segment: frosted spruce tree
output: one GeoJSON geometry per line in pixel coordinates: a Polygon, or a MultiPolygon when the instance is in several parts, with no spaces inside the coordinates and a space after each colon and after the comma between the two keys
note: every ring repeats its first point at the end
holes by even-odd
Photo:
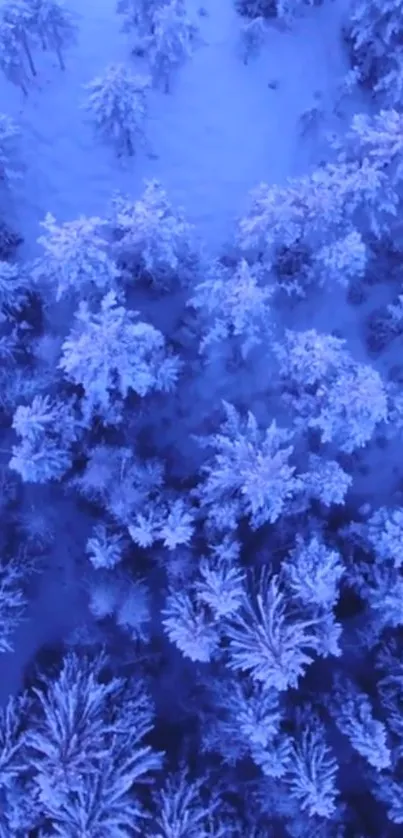
{"type": "Polygon", "coordinates": [[[3,184],[7,186],[11,185],[15,181],[21,179],[22,175],[22,167],[19,146],[21,134],[20,129],[11,117],[4,114],[0,114],[0,179],[3,184]]]}
{"type": "Polygon", "coordinates": [[[33,57],[33,48],[36,44],[36,36],[34,20],[34,6],[30,0],[6,0],[1,10],[1,20],[5,22],[12,30],[15,38],[20,44],[22,52],[25,57],[28,66],[32,76],[36,76],[37,73],[33,57]]]}
{"type": "Polygon", "coordinates": [[[164,498],[155,498],[139,509],[128,528],[132,540],[141,547],[146,548],[160,540],[168,550],[175,550],[181,545],[189,545],[194,531],[194,514],[190,505],[181,498],[172,499],[168,496],[164,498]]]}
{"type": "Polygon", "coordinates": [[[18,472],[24,482],[43,483],[53,480],[59,480],[72,465],[72,447],[79,437],[79,426],[72,404],[51,399],[47,396],[35,396],[31,404],[27,406],[21,405],[16,409],[13,420],[13,428],[20,440],[19,444],[12,447],[13,454],[10,464],[10,468],[18,472]]]}
{"type": "Polygon", "coordinates": [[[0,261],[0,311],[8,318],[13,318],[18,311],[20,311],[27,299],[27,295],[31,285],[29,278],[25,275],[23,266],[19,264],[11,263],[4,261],[0,261]]]}
{"type": "Polygon", "coordinates": [[[299,801],[302,810],[307,810],[311,817],[316,816],[323,818],[330,819],[336,810],[338,791],[336,781],[338,770],[338,764],[326,741],[326,733],[324,725],[318,719],[313,717],[309,726],[302,730],[293,745],[287,770],[286,780],[291,796],[299,801]]]}
{"type": "Polygon", "coordinates": [[[228,340],[240,347],[242,358],[246,358],[253,348],[269,341],[273,331],[273,316],[271,302],[274,291],[273,286],[266,283],[257,265],[251,267],[243,258],[235,269],[228,269],[218,263],[214,263],[206,272],[202,282],[196,285],[195,292],[189,303],[205,318],[204,333],[200,346],[202,352],[208,351],[210,347],[228,340]]]}
{"type": "Polygon", "coordinates": [[[271,18],[276,17],[285,21],[290,24],[294,18],[302,15],[306,6],[315,5],[315,0],[235,0],[235,4],[238,12],[248,18],[255,19],[261,16],[264,18],[271,18]]]}
{"type": "Polygon", "coordinates": [[[43,49],[49,49],[55,52],[61,69],[65,71],[64,50],[76,42],[78,33],[77,19],[64,0],[25,0],[30,12],[30,18],[29,29],[41,42],[43,49]]]}
{"type": "Polygon", "coordinates": [[[164,470],[162,464],[157,460],[147,460],[143,461],[136,457],[132,449],[106,445],[97,445],[89,452],[87,464],[82,475],[74,479],[74,486],[85,498],[104,506],[115,521],[127,528],[131,525],[137,513],[145,509],[159,497],[164,484],[164,470]]]}
{"type": "Polygon", "coordinates": [[[147,182],[144,192],[138,201],[133,201],[122,196],[114,200],[110,217],[113,240],[112,252],[118,264],[129,282],[141,278],[149,280],[157,289],[167,290],[180,284],[186,284],[193,274],[197,256],[193,242],[193,228],[185,219],[181,212],[172,207],[165,191],[157,180],[147,182]]]}
{"type": "Polygon", "coordinates": [[[323,286],[327,281],[332,287],[336,284],[346,287],[352,279],[363,275],[368,258],[362,232],[356,228],[358,211],[365,227],[377,230],[377,215],[385,209],[394,210],[389,201],[390,191],[387,175],[368,158],[362,160],[340,161],[322,166],[308,175],[289,180],[284,186],[262,184],[252,192],[249,213],[240,221],[238,239],[240,247],[249,261],[262,263],[281,289],[288,294],[303,297],[311,290],[323,286]]]}
{"type": "Polygon", "coordinates": [[[55,680],[47,679],[36,690],[36,711],[28,733],[28,744],[31,754],[31,763],[35,770],[34,780],[44,816],[53,826],[58,835],[69,836],[84,834],[90,838],[127,838],[135,823],[138,827],[142,812],[142,806],[135,792],[136,785],[161,766],[161,756],[143,741],[153,726],[153,712],[150,700],[140,679],[134,676],[128,684],[126,679],[102,677],[108,662],[103,655],[90,659],[71,653],[66,655],[60,674],[55,680]]]}
{"type": "Polygon", "coordinates": [[[3,557],[0,561],[0,653],[13,651],[13,636],[15,631],[23,618],[28,603],[24,589],[26,578],[24,578],[26,572],[21,561],[16,559],[6,560],[3,557]]]}
{"type": "Polygon", "coordinates": [[[126,399],[130,391],[142,396],[157,390],[169,392],[175,385],[179,371],[178,357],[168,354],[163,335],[151,325],[137,320],[138,312],[128,311],[118,300],[114,292],[110,292],[103,298],[99,310],[92,311],[86,302],[82,302],[76,315],[76,324],[69,336],[63,343],[60,365],[67,379],[82,387],[84,392],[83,409],[88,420],[96,412],[101,416],[107,412],[116,398],[126,399]]]}
{"type": "Polygon", "coordinates": [[[296,546],[291,552],[282,567],[287,583],[294,597],[299,600],[304,606],[331,609],[337,603],[340,593],[340,581],[345,571],[339,553],[326,547],[317,536],[312,536],[308,542],[301,537],[297,535],[296,546]]]}
{"type": "Polygon", "coordinates": [[[29,769],[29,758],[27,744],[27,718],[30,707],[30,701],[27,694],[20,696],[11,696],[2,706],[0,712],[0,833],[1,838],[5,838],[12,835],[16,838],[23,838],[37,827],[40,821],[40,810],[35,799],[28,779],[29,769]]]}
{"type": "Polygon", "coordinates": [[[112,569],[121,562],[125,545],[124,541],[120,535],[116,533],[108,531],[107,527],[103,524],[99,524],[94,527],[91,537],[88,540],[86,546],[86,552],[92,565],[96,569],[112,569]]]}
{"type": "Polygon", "coordinates": [[[378,424],[388,420],[388,402],[386,389],[378,372],[370,366],[356,362],[345,347],[345,341],[329,335],[322,335],[313,330],[302,332],[286,331],[284,342],[274,347],[279,364],[283,400],[294,413],[296,427],[305,430],[309,427],[319,431],[323,443],[332,442],[339,450],[349,453],[368,444],[378,424]]]}
{"type": "Polygon", "coordinates": [[[294,450],[291,432],[278,427],[274,419],[267,429],[260,429],[254,415],[250,411],[245,418],[230,404],[224,403],[226,418],[217,433],[200,441],[203,447],[210,448],[214,452],[203,467],[205,479],[198,487],[198,495],[213,528],[224,531],[236,529],[241,518],[248,517],[252,528],[256,529],[267,522],[274,523],[281,516],[288,502],[292,500],[301,488],[301,479],[295,474],[296,468],[290,461],[294,450]]]}
{"type": "Polygon", "coordinates": [[[380,771],[391,766],[391,754],[387,742],[387,731],[383,723],[375,718],[370,700],[366,694],[359,691],[353,682],[341,678],[336,680],[335,686],[330,703],[330,709],[340,732],[348,738],[353,749],[357,751],[376,771],[380,771]]]}
{"type": "Polygon", "coordinates": [[[203,779],[191,777],[186,769],[181,769],[176,775],[168,776],[161,789],[154,794],[153,816],[151,820],[150,838],[182,838],[194,836],[217,838],[223,838],[232,832],[233,818],[227,822],[225,806],[217,791],[211,788],[211,783],[207,777],[203,779]]]}
{"type": "Polygon", "coordinates": [[[15,27],[10,23],[5,20],[0,18],[0,68],[7,80],[20,88],[24,96],[28,96],[29,80],[19,38],[15,27]]]}
{"type": "Polygon", "coordinates": [[[133,156],[140,146],[145,146],[146,93],[149,86],[149,81],[148,77],[138,75],[132,72],[129,67],[123,64],[108,65],[104,74],[97,77],[91,82],[85,86],[88,92],[87,102],[84,106],[92,121],[97,134],[104,140],[114,146],[119,156],[124,155],[133,156]]]}
{"type": "Polygon", "coordinates": [[[324,644],[322,635],[332,626],[326,619],[326,615],[319,611],[302,609],[292,599],[283,585],[280,577],[276,575],[269,577],[264,573],[259,580],[256,590],[246,592],[242,608],[225,624],[223,631],[229,642],[228,649],[228,667],[235,672],[249,673],[253,681],[280,692],[297,686],[300,679],[317,656],[341,655],[337,643],[340,627],[334,623],[332,629],[336,642],[330,645],[324,644]]]}
{"type": "Polygon", "coordinates": [[[332,144],[337,150],[341,159],[350,161],[358,160],[362,161],[366,159],[370,161],[372,166],[386,178],[382,192],[382,201],[379,208],[383,213],[387,214],[386,220],[388,227],[392,224],[395,211],[401,200],[399,187],[403,178],[403,116],[396,108],[382,109],[376,114],[359,113],[354,115],[349,129],[341,140],[335,139],[332,144]]]}
{"type": "Polygon", "coordinates": [[[153,34],[154,28],[154,13],[164,4],[165,0],[117,0],[117,12],[122,15],[124,20],[122,30],[126,32],[136,31],[141,37],[153,34]]]}
{"type": "Polygon", "coordinates": [[[379,94],[381,101],[394,105],[401,105],[403,101],[403,49],[402,45],[403,25],[403,0],[355,0],[351,5],[349,19],[345,27],[345,36],[349,45],[353,64],[358,73],[358,80],[372,91],[379,94]]]}
{"type": "Polygon", "coordinates": [[[283,721],[284,713],[279,692],[270,686],[260,684],[244,674],[241,679],[237,675],[229,674],[228,670],[222,670],[221,673],[207,683],[207,692],[211,709],[206,715],[203,727],[203,750],[220,754],[226,764],[233,764],[249,755],[267,776],[281,777],[285,772],[285,767],[289,759],[291,744],[288,739],[282,735],[281,726],[283,721]],[[275,770],[275,759],[271,760],[276,750],[279,757],[275,770]],[[271,761],[272,772],[268,767],[271,761]]]}
{"type": "Polygon", "coordinates": [[[153,20],[154,29],[148,52],[151,72],[155,85],[162,88],[166,94],[170,91],[172,73],[178,68],[192,55],[193,47],[197,33],[197,29],[187,16],[183,0],[171,0],[155,12],[153,20]]]}
{"type": "Polygon", "coordinates": [[[50,286],[58,302],[66,294],[73,292],[81,296],[94,296],[94,292],[106,291],[116,284],[119,273],[113,261],[108,255],[109,245],[102,233],[106,223],[97,217],[90,218],[82,217],[74,221],[58,224],[53,216],[48,213],[41,225],[45,232],[37,239],[44,251],[44,255],[38,259],[34,266],[33,275],[36,281],[50,286]]]}
{"type": "Polygon", "coordinates": [[[220,638],[217,623],[213,616],[201,601],[197,602],[194,596],[184,591],[171,590],[168,594],[162,614],[164,630],[171,643],[175,644],[184,657],[194,662],[209,663],[218,655],[220,638]]]}

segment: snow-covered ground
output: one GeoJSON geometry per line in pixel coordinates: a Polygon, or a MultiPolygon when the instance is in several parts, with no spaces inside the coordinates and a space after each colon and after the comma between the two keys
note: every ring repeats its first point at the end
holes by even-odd
{"type": "MultiPolygon", "coordinates": [[[[4,210],[25,237],[23,255],[30,258],[35,255],[41,220],[50,211],[58,221],[72,220],[81,215],[103,215],[113,193],[120,189],[135,197],[141,195],[143,178],[159,178],[174,205],[181,205],[209,249],[221,247],[230,237],[233,224],[247,204],[249,190],[262,181],[281,182],[289,175],[298,174],[321,157],[319,133],[300,139],[300,114],[318,104],[318,95],[329,112],[338,83],[346,69],[340,34],[342,3],[326,1],[323,6],[310,9],[288,31],[268,23],[266,43],[260,56],[245,67],[237,51],[241,20],[234,10],[233,0],[205,0],[205,15],[199,15],[197,1],[190,10],[199,23],[203,40],[192,60],[178,72],[169,96],[157,91],[150,93],[148,127],[152,155],[141,154],[127,162],[119,161],[108,147],[98,144],[80,106],[86,97],[83,86],[113,61],[131,61],[129,38],[120,31],[121,19],[115,14],[115,0],[70,0],[70,5],[80,16],[80,42],[66,55],[66,73],[60,71],[55,57],[45,53],[37,57],[38,75],[26,100],[18,89],[0,79],[2,110],[15,118],[22,128],[21,153],[27,169],[13,196],[3,196],[4,210]]],[[[3,684],[0,699],[20,687],[24,668],[40,646],[55,639],[81,617],[78,591],[60,597],[61,574],[52,568],[42,576],[35,601],[16,636],[15,653],[0,656],[0,673],[3,684]]],[[[62,563],[66,544],[57,543],[52,554],[62,563]]],[[[76,556],[83,552],[85,540],[71,547],[76,556]]],[[[67,517],[67,530],[77,526],[67,517]]]]}
{"type": "Polygon", "coordinates": [[[130,61],[130,37],[120,32],[121,18],[115,13],[115,0],[70,0],[71,7],[79,14],[79,43],[66,54],[67,72],[60,72],[55,55],[38,55],[39,76],[26,101],[21,92],[2,79],[0,83],[1,108],[15,118],[22,128],[22,153],[27,172],[15,196],[15,217],[25,235],[27,251],[31,256],[39,231],[39,222],[48,211],[61,221],[84,215],[103,214],[113,192],[120,189],[136,197],[141,193],[143,178],[160,178],[174,204],[182,205],[204,239],[214,247],[224,244],[233,221],[245,207],[249,190],[261,181],[278,182],[299,171],[317,155],[310,139],[300,140],[298,119],[305,110],[318,104],[314,94],[321,93],[325,105],[333,99],[336,84],[346,69],[340,35],[341,5],[327,0],[323,6],[308,9],[304,18],[296,21],[290,32],[268,23],[267,41],[260,56],[244,66],[237,49],[241,20],[231,0],[205,0],[206,15],[198,15],[198,1],[188,0],[190,13],[199,23],[203,41],[189,62],[176,75],[171,96],[156,91],[150,94],[148,132],[153,155],[140,154],[134,159],[121,163],[110,149],[96,142],[81,105],[86,95],[83,86],[113,61],[130,61]]]}

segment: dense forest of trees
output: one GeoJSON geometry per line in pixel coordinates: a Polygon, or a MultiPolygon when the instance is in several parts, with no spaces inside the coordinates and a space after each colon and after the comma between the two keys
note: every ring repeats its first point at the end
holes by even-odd
{"type": "MultiPolygon", "coordinates": [[[[0,709],[0,838],[273,838],[394,838],[403,822],[403,504],[400,459],[403,419],[401,348],[403,317],[401,212],[403,171],[402,0],[352,0],[342,34],[350,66],[345,90],[361,89],[371,102],[342,135],[329,134],[327,158],[306,174],[281,184],[257,184],[232,240],[214,259],[158,180],[149,180],[137,200],[113,194],[105,217],[82,217],[65,222],[48,213],[42,222],[38,256],[29,262],[19,251],[25,231],[12,229],[6,212],[0,221],[0,397],[3,464],[1,468],[0,653],[9,653],[51,554],[63,553],[61,519],[67,497],[82,528],[81,556],[63,558],[70,583],[79,586],[86,605],[74,631],[42,648],[24,672],[24,688],[0,709]],[[308,305],[317,310],[329,295],[338,309],[353,312],[367,355],[359,356],[340,329],[324,330],[301,315],[308,305]],[[26,491],[42,497],[40,513],[27,514],[26,491]],[[389,483],[376,473],[380,453],[389,467],[389,483]],[[384,287],[382,302],[371,306],[372,293],[384,287]]],[[[142,76],[131,63],[111,64],[83,90],[83,109],[95,128],[94,142],[107,142],[119,157],[132,157],[147,141],[147,100],[153,87],[170,96],[173,77],[198,47],[199,34],[183,0],[120,0],[116,10],[145,69],[142,76]]],[[[79,37],[79,22],[61,0],[5,0],[0,9],[0,69],[29,98],[40,50],[54,51],[61,73],[68,72],[68,49],[79,37]]],[[[235,0],[240,19],[240,60],[247,64],[263,48],[266,19],[302,16],[311,3],[235,0]]],[[[0,115],[0,166],[4,205],[24,170],[19,125],[6,113],[0,115]]]]}

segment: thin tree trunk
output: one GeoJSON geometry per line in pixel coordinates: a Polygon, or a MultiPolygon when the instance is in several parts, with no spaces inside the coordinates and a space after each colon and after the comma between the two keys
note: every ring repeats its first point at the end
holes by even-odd
{"type": "Polygon", "coordinates": [[[55,48],[56,52],[59,62],[60,67],[62,71],[65,71],[65,65],[62,53],[61,54],[60,46],[56,43],[55,48]]]}
{"type": "Polygon", "coordinates": [[[129,156],[134,156],[134,150],[131,136],[128,130],[126,133],[126,141],[127,149],[129,156]]]}
{"type": "Polygon", "coordinates": [[[63,57],[61,50],[60,40],[57,33],[55,28],[53,26],[53,35],[54,39],[55,49],[59,62],[60,67],[62,71],[65,71],[65,65],[63,57]]]}
{"type": "Polygon", "coordinates": [[[27,39],[25,33],[23,33],[22,42],[23,46],[28,62],[31,72],[34,77],[37,76],[36,68],[35,67],[32,56],[27,39]]]}

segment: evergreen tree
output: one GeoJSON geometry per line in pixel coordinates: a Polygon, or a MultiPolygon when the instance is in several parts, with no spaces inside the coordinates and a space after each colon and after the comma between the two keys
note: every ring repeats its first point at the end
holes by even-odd
{"type": "Polygon", "coordinates": [[[71,449],[74,442],[79,438],[79,427],[72,404],[52,400],[47,396],[35,396],[30,406],[20,405],[15,412],[13,420],[13,428],[20,438],[19,444],[12,447],[13,455],[9,466],[19,473],[24,482],[44,483],[51,480],[59,480],[71,466],[73,457],[71,449]]]}
{"type": "Polygon", "coordinates": [[[28,87],[29,81],[24,61],[19,38],[15,26],[3,18],[0,22],[0,69],[8,80],[20,88],[26,97],[28,94],[28,87]]]}
{"type": "Polygon", "coordinates": [[[17,40],[19,41],[22,51],[26,58],[30,71],[33,76],[37,75],[32,53],[32,43],[35,39],[35,32],[33,8],[30,0],[6,0],[1,11],[2,20],[11,27],[17,40]]]}
{"type": "Polygon", "coordinates": [[[48,48],[56,53],[61,70],[65,70],[64,49],[76,43],[78,31],[76,17],[68,8],[63,0],[26,0],[31,16],[30,28],[40,40],[44,49],[48,48]]]}
{"type": "Polygon", "coordinates": [[[114,64],[108,66],[104,74],[97,77],[84,87],[90,92],[85,107],[94,125],[96,131],[101,138],[115,147],[119,156],[127,154],[132,157],[140,146],[145,144],[146,92],[149,86],[149,78],[134,74],[125,64],[114,64]]]}
{"type": "Polygon", "coordinates": [[[151,71],[154,82],[157,86],[162,85],[165,93],[170,92],[172,72],[178,68],[192,55],[193,47],[197,32],[196,28],[187,17],[183,0],[171,0],[155,12],[153,19],[154,29],[149,49],[149,58],[151,71]]]}
{"type": "Polygon", "coordinates": [[[119,303],[114,292],[109,292],[103,299],[98,311],[93,312],[86,302],[82,302],[76,315],[76,324],[70,335],[63,343],[60,366],[67,378],[83,388],[85,396],[84,409],[88,419],[98,410],[101,416],[108,411],[112,400],[117,396],[125,400],[130,390],[142,396],[153,390],[170,391],[175,385],[179,371],[179,363],[176,357],[167,353],[163,335],[151,325],[137,320],[137,312],[129,311],[119,303]]]}
{"type": "Polygon", "coordinates": [[[48,213],[41,225],[45,232],[38,240],[44,251],[44,255],[38,259],[34,267],[33,276],[37,281],[51,283],[55,288],[55,296],[57,301],[72,290],[81,297],[93,294],[94,290],[101,291],[108,290],[116,284],[119,274],[116,266],[108,254],[108,243],[102,233],[106,223],[97,217],[81,217],[75,221],[58,224],[53,216],[48,213]]]}
{"type": "Polygon", "coordinates": [[[117,262],[121,266],[128,281],[146,277],[156,288],[167,290],[180,284],[186,284],[193,275],[197,256],[193,242],[193,229],[180,212],[172,206],[165,191],[157,180],[147,181],[142,196],[136,202],[119,195],[113,202],[110,221],[114,239],[112,250],[117,262]]]}

